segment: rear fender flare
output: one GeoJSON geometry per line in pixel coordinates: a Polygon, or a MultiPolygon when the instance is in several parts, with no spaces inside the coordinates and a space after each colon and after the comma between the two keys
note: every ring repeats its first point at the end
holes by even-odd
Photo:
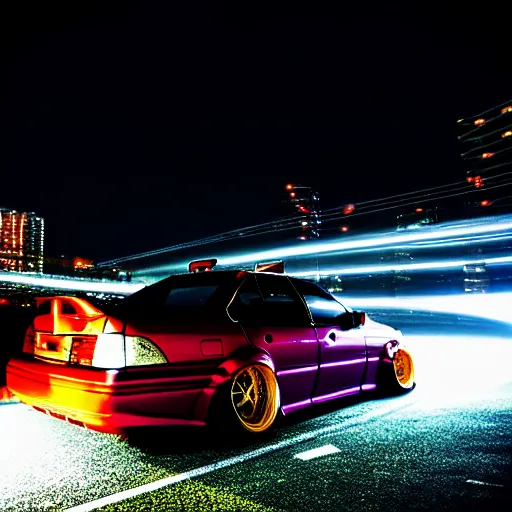
{"type": "Polygon", "coordinates": [[[219,388],[228,381],[242,368],[255,364],[261,364],[267,366],[275,373],[275,365],[267,352],[252,347],[246,347],[230,355],[218,368],[218,369],[212,377],[208,386],[204,388],[195,406],[194,418],[201,421],[207,421],[210,405],[213,397],[219,388]]]}

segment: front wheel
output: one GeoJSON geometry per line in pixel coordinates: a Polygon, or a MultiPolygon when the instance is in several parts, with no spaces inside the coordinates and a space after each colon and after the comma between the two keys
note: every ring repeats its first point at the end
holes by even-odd
{"type": "Polygon", "coordinates": [[[378,379],[378,388],[385,393],[396,394],[406,393],[413,390],[415,386],[415,378],[414,363],[411,355],[406,349],[398,349],[393,357],[392,364],[386,363],[381,363],[378,379]]]}
{"type": "Polygon", "coordinates": [[[395,354],[393,360],[393,364],[394,372],[398,387],[405,391],[412,390],[415,385],[414,365],[413,360],[409,352],[403,349],[399,349],[395,354]]]}

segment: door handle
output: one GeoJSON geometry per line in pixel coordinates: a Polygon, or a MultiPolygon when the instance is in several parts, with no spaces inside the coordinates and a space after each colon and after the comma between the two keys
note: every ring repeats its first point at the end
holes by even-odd
{"type": "Polygon", "coordinates": [[[273,339],[272,335],[268,333],[264,335],[264,341],[268,343],[272,343],[273,339]]]}
{"type": "Polygon", "coordinates": [[[335,332],[331,332],[328,336],[332,341],[336,341],[336,334],[335,332]]]}

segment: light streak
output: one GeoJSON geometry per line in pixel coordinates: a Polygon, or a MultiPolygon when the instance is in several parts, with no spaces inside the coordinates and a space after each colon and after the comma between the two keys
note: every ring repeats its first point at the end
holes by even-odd
{"type": "Polygon", "coordinates": [[[289,247],[226,258],[219,258],[218,265],[234,265],[259,260],[280,259],[292,256],[307,255],[371,247],[381,247],[392,244],[408,243],[420,241],[435,240],[464,236],[472,236],[500,231],[512,231],[512,222],[505,222],[485,223],[481,225],[474,225],[450,229],[439,229],[431,230],[424,227],[425,231],[405,234],[390,234],[368,238],[360,240],[336,241],[289,247]]]}
{"type": "MultiPolygon", "coordinates": [[[[457,246],[466,248],[476,244],[504,242],[512,239],[512,215],[485,218],[478,221],[458,221],[411,232],[380,233],[370,236],[339,239],[303,245],[286,246],[275,249],[259,251],[232,256],[228,254],[218,256],[218,271],[224,267],[239,268],[244,264],[265,261],[283,259],[300,267],[302,257],[313,256],[335,256],[340,257],[386,250],[406,249],[413,250],[457,246]]],[[[130,294],[157,280],[157,275],[166,275],[186,272],[190,259],[187,260],[138,270],[133,273],[134,277],[139,278],[139,282],[124,283],[100,282],[57,278],[52,276],[5,272],[0,273],[0,281],[63,289],[70,289],[110,293],[130,294]]],[[[341,262],[330,268],[319,268],[289,273],[299,277],[312,277],[320,275],[360,275],[401,271],[407,272],[457,269],[469,265],[488,265],[508,264],[512,262],[512,256],[508,254],[484,257],[480,256],[466,258],[417,260],[406,263],[392,262],[358,266],[351,264],[344,265],[341,262]]]]}
{"type": "MultiPolygon", "coordinates": [[[[476,222],[474,220],[465,222],[457,221],[423,228],[419,231],[381,233],[371,236],[337,239],[328,241],[282,247],[273,249],[235,255],[215,255],[218,260],[217,268],[247,264],[260,261],[285,259],[332,253],[351,254],[392,248],[398,246],[407,246],[407,244],[419,244],[431,246],[446,244],[462,245],[472,242],[471,238],[479,238],[474,242],[483,243],[485,239],[491,239],[495,242],[500,239],[507,240],[512,239],[512,215],[484,218],[476,222]]],[[[189,261],[185,262],[159,265],[133,272],[135,276],[169,272],[184,272],[189,261]]]]}
{"type": "Polygon", "coordinates": [[[319,275],[358,275],[390,272],[395,271],[411,271],[426,270],[451,269],[461,267],[468,265],[489,265],[507,263],[512,263],[512,256],[502,256],[504,257],[486,258],[482,258],[459,260],[432,261],[420,263],[371,265],[358,267],[349,267],[333,269],[323,269],[319,272],[319,270],[289,273],[291,275],[301,277],[310,277],[319,275]]]}
{"type": "Polygon", "coordinates": [[[500,487],[504,487],[504,485],[500,484],[489,483],[476,480],[468,479],[470,480],[466,480],[466,484],[467,483],[484,486],[500,487]]]}
{"type": "Polygon", "coordinates": [[[419,311],[477,317],[512,324],[512,318],[510,314],[510,304],[512,304],[512,292],[504,292],[489,294],[468,294],[432,295],[408,297],[351,297],[338,293],[334,294],[343,304],[353,309],[362,310],[369,308],[383,310],[390,312],[397,310],[419,311]]]}
{"type": "Polygon", "coordinates": [[[27,275],[22,273],[16,274],[10,272],[0,273],[0,282],[8,282],[12,283],[25,284],[33,286],[40,286],[58,289],[70,289],[84,291],[126,294],[130,294],[143,288],[146,285],[142,283],[122,283],[96,282],[85,280],[78,281],[69,279],[61,279],[54,277],[46,277],[42,275],[27,275]]]}

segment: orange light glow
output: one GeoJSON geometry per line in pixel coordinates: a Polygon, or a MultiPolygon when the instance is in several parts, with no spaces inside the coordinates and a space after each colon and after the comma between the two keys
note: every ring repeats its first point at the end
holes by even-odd
{"type": "Polygon", "coordinates": [[[291,198],[295,198],[296,197],[296,193],[295,192],[291,192],[290,195],[291,198]]]}
{"type": "Polygon", "coordinates": [[[349,227],[345,225],[343,226],[341,226],[340,230],[343,232],[347,232],[349,231],[349,227]]]}
{"type": "Polygon", "coordinates": [[[503,114],[507,113],[512,112],[512,106],[508,106],[504,108],[501,111],[502,115],[503,114]]]}
{"type": "Polygon", "coordinates": [[[487,152],[485,154],[484,152],[481,156],[483,159],[487,159],[492,157],[496,154],[492,152],[487,152]]]}
{"type": "Polygon", "coordinates": [[[470,176],[471,177],[468,177],[466,181],[469,183],[472,183],[474,180],[474,178],[470,176]]]}
{"type": "Polygon", "coordinates": [[[480,206],[484,207],[489,206],[490,206],[491,202],[488,200],[483,200],[480,202],[480,206]]]}
{"type": "Polygon", "coordinates": [[[291,184],[287,184],[286,186],[286,190],[291,190],[293,189],[293,185],[291,184]]]}
{"type": "Polygon", "coordinates": [[[351,213],[355,210],[355,205],[353,204],[348,204],[344,207],[343,212],[343,214],[347,215],[351,213]]]}
{"type": "Polygon", "coordinates": [[[510,130],[508,130],[502,134],[502,138],[503,138],[507,137],[512,136],[512,131],[510,130]]]}
{"type": "Polygon", "coordinates": [[[423,208],[416,208],[415,212],[418,213],[419,213],[423,212],[423,208]]]}
{"type": "Polygon", "coordinates": [[[85,259],[83,258],[75,257],[73,261],[73,265],[74,269],[82,269],[93,268],[94,266],[92,260],[85,259]]]}
{"type": "Polygon", "coordinates": [[[51,301],[51,308],[50,313],[37,316],[34,320],[34,326],[36,330],[56,335],[61,334],[76,334],[80,333],[89,334],[95,334],[103,332],[106,315],[85,300],[77,297],[65,296],[58,296],[50,298],[35,298],[39,306],[42,302],[51,301]],[[72,307],[75,312],[71,314],[63,313],[64,308],[64,304],[72,307]]]}
{"type": "Polygon", "coordinates": [[[476,120],[475,119],[474,123],[477,127],[478,126],[485,124],[486,120],[482,118],[480,118],[476,120]]]}

